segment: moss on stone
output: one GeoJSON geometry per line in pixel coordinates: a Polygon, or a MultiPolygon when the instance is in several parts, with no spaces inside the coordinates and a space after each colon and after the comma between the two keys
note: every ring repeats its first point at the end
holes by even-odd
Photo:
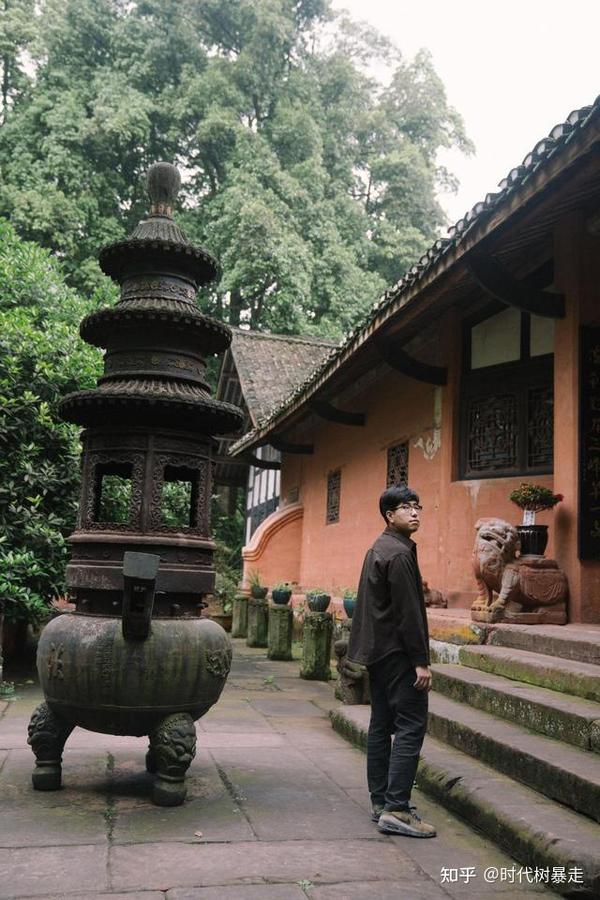
{"type": "Polygon", "coordinates": [[[492,656],[470,647],[460,647],[459,656],[461,664],[487,672],[504,676],[513,680],[543,687],[595,701],[600,703],[600,681],[597,676],[587,675],[574,669],[570,671],[566,669],[534,662],[514,656],[492,656]]]}

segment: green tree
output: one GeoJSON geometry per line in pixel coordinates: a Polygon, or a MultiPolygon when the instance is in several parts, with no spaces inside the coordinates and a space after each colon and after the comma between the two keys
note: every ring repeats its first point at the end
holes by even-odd
{"type": "Polygon", "coordinates": [[[37,619],[50,599],[62,592],[67,550],[64,539],[74,526],[79,482],[79,445],[77,429],[56,419],[57,400],[68,391],[92,385],[99,371],[100,354],[80,341],[76,324],[91,307],[65,285],[58,267],[47,252],[18,238],[8,224],[0,220],[0,413],[0,602],[7,617],[37,619]]]}
{"type": "Polygon", "coordinates": [[[30,83],[30,78],[27,73],[27,50],[36,36],[35,0],[0,0],[0,126],[6,121],[10,109],[20,100],[30,83]]]}
{"type": "Polygon", "coordinates": [[[435,237],[444,217],[435,199],[436,187],[450,179],[436,164],[437,150],[451,145],[470,150],[459,116],[447,105],[444,89],[425,51],[409,62],[384,36],[334,15],[327,0],[43,0],[36,5],[39,37],[31,46],[34,77],[18,102],[8,107],[0,137],[0,212],[10,219],[23,237],[39,242],[62,259],[70,282],[88,291],[102,279],[95,261],[99,245],[127,234],[145,210],[142,175],[152,161],[163,157],[180,163],[185,179],[183,223],[191,238],[203,242],[221,258],[222,281],[202,298],[207,310],[233,323],[287,332],[308,331],[338,336],[355,325],[378,294],[398,278],[435,237]],[[387,75],[381,82],[371,74],[373,64],[387,75]]]}

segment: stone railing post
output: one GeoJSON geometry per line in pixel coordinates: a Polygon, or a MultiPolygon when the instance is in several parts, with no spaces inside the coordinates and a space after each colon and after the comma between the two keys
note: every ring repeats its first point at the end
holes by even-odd
{"type": "Polygon", "coordinates": [[[305,679],[326,681],[331,678],[330,660],[333,629],[333,616],[327,612],[306,612],[304,620],[303,643],[303,655],[300,676],[305,679]]]}
{"type": "Polygon", "coordinates": [[[268,643],[268,601],[251,597],[248,601],[247,634],[246,642],[248,647],[267,647],[268,643]]]}
{"type": "Polygon", "coordinates": [[[239,595],[233,599],[232,616],[232,630],[231,634],[233,638],[244,638],[247,636],[248,622],[248,597],[239,595]]]}
{"type": "Polygon", "coordinates": [[[275,660],[292,660],[292,650],[293,608],[287,605],[278,605],[272,604],[269,609],[268,620],[268,658],[275,660]]]}

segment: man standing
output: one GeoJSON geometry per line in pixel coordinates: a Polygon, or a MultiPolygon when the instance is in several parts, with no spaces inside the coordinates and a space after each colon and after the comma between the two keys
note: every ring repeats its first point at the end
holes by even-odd
{"type": "Polygon", "coordinates": [[[409,801],[427,725],[428,694],[432,678],[429,666],[429,639],[425,604],[415,545],[409,536],[419,529],[421,508],[418,495],[406,486],[392,486],[381,495],[379,506],[387,527],[367,553],[363,564],[348,649],[348,660],[367,666],[370,681],[371,713],[367,744],[367,775],[373,810],[372,817],[380,831],[423,838],[436,836],[435,827],[421,821],[409,801]]]}

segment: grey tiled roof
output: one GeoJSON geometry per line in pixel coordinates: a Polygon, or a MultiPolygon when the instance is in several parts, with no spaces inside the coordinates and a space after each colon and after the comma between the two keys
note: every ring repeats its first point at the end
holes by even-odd
{"type": "Polygon", "coordinates": [[[239,378],[243,396],[254,424],[267,417],[299,384],[309,380],[313,372],[318,369],[335,346],[333,342],[318,338],[270,334],[240,329],[232,329],[233,335],[231,350],[239,378]]]}
{"type": "MultiPolygon", "coordinates": [[[[259,421],[254,431],[263,431],[289,407],[300,401],[303,394],[308,391],[313,383],[326,378],[328,369],[334,370],[338,359],[343,355],[353,352],[351,345],[359,346],[362,338],[376,319],[384,320],[388,312],[396,311],[403,303],[403,295],[407,294],[444,262],[447,255],[456,250],[476,226],[484,225],[489,218],[530,182],[554,157],[563,152],[581,131],[600,119],[600,95],[593,104],[573,111],[565,121],[555,126],[546,137],[539,141],[521,164],[512,169],[500,183],[496,192],[488,193],[483,201],[478,203],[447,231],[447,236],[436,241],[414,266],[409,269],[400,280],[383,294],[374,304],[366,317],[337,347],[330,350],[318,368],[302,380],[296,382],[291,393],[286,396],[259,421]]],[[[252,440],[254,432],[249,432],[233,445],[232,450],[234,454],[252,440]]]]}

